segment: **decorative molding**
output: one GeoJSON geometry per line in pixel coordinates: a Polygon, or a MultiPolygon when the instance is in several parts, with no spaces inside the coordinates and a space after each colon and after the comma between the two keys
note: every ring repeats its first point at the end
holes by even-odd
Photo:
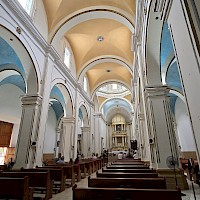
{"type": "Polygon", "coordinates": [[[22,104],[23,108],[25,106],[36,106],[36,105],[40,106],[42,102],[43,97],[39,95],[26,95],[21,97],[22,104]]]}
{"type": "Polygon", "coordinates": [[[75,117],[71,116],[73,117],[64,117],[61,119],[63,124],[75,124],[75,117]]]}
{"type": "Polygon", "coordinates": [[[146,86],[145,89],[147,96],[148,97],[158,97],[165,96],[169,93],[170,89],[168,86],[160,85],[158,86],[146,86]]]}
{"type": "Polygon", "coordinates": [[[90,133],[90,127],[81,127],[82,133],[90,133]]]}
{"type": "MultiPolygon", "coordinates": [[[[45,53],[52,57],[52,61],[53,59],[56,67],[58,71],[62,72],[70,81],[72,85],[73,85],[76,89],[78,84],[77,81],[72,75],[70,71],[65,65],[61,58],[53,46],[46,41],[37,29],[33,23],[32,19],[31,18],[24,10],[17,1],[9,0],[6,1],[2,1],[8,9],[12,11],[12,12],[5,10],[5,9],[4,5],[3,8],[12,19],[14,21],[19,25],[19,21],[27,30],[28,31],[23,32],[31,39],[29,35],[28,36],[27,33],[31,35],[33,42],[40,46],[45,53]],[[12,13],[14,16],[13,16],[9,13],[12,13]],[[14,18],[15,15],[16,19],[14,18]],[[18,21],[15,20],[17,19],[18,21]]],[[[83,89],[81,86],[78,86],[80,90],[79,90],[81,94],[85,99],[91,106],[94,106],[93,102],[92,102],[87,94],[83,89]]],[[[23,31],[23,27],[17,26],[20,27],[20,28],[21,33],[23,31]]]]}

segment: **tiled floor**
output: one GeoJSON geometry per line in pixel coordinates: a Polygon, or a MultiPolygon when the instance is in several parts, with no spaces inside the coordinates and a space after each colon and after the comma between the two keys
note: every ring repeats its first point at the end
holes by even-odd
{"type": "MultiPolygon", "coordinates": [[[[200,200],[200,187],[196,184],[194,184],[194,188],[196,196],[196,199],[194,197],[193,191],[192,189],[192,185],[190,181],[188,181],[189,186],[189,190],[184,190],[181,192],[187,195],[185,196],[184,197],[183,195],[182,200],[195,200],[200,200]]],[[[72,189],[71,187],[62,192],[57,194],[54,194],[52,200],[72,200],[72,189]]],[[[87,178],[83,179],[79,182],[75,184],[77,184],[77,186],[83,187],[87,187],[88,183],[87,178]]],[[[90,176],[92,177],[96,177],[96,173],[94,173],[90,176]]]]}

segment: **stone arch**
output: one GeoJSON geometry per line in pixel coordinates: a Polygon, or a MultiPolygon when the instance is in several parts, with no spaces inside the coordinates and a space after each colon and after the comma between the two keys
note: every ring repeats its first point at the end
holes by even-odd
{"type": "Polygon", "coordinates": [[[113,98],[109,98],[107,99],[100,105],[99,110],[100,112],[101,110],[104,105],[105,104],[109,101],[111,101],[113,99],[114,100],[115,99],[119,99],[126,102],[128,105],[129,103],[129,105],[133,111],[133,106],[132,105],[127,99],[119,97],[115,98],[117,97],[113,97],[113,98]]]}
{"type": "Polygon", "coordinates": [[[160,12],[154,12],[154,10],[155,4],[151,1],[149,6],[149,10],[147,16],[147,23],[145,32],[146,32],[145,38],[146,42],[146,44],[144,47],[145,56],[146,62],[146,67],[147,81],[149,85],[161,85],[160,64],[160,52],[161,40],[163,24],[163,20],[160,20],[160,12]]]}
{"type": "Polygon", "coordinates": [[[59,53],[60,51],[60,46],[59,48],[60,41],[65,33],[73,27],[78,24],[85,21],[93,19],[104,18],[105,18],[106,15],[106,18],[115,20],[123,24],[127,27],[128,27],[131,32],[134,33],[134,26],[132,21],[124,15],[120,14],[120,13],[115,11],[115,8],[112,7],[112,9],[110,8],[106,9],[104,6],[104,9],[101,5],[100,7],[96,6],[98,7],[90,7],[83,10],[82,11],[80,10],[74,13],[70,16],[68,16],[60,23],[58,25],[50,34],[50,42],[59,53]]]}
{"type": "Polygon", "coordinates": [[[6,63],[4,59],[4,63],[1,63],[1,70],[11,69],[11,67],[15,67],[13,69],[17,70],[22,74],[24,79],[26,83],[26,94],[37,94],[39,91],[39,80],[41,80],[41,74],[39,70],[38,64],[32,51],[30,46],[26,41],[26,39],[22,36],[24,35],[20,35],[20,39],[18,39],[17,35],[14,34],[14,32],[13,27],[5,26],[8,24],[4,23],[0,25],[1,44],[6,46],[8,51],[8,49],[13,52],[16,59],[18,59],[16,63],[11,63],[15,65],[10,65],[10,62],[6,63]]]}
{"type": "MultiPolygon", "coordinates": [[[[51,89],[50,99],[51,103],[55,104],[55,110],[56,108],[58,109],[53,111],[58,112],[59,112],[59,108],[60,110],[62,106],[63,112],[63,116],[60,112],[59,120],[58,120],[59,122],[62,117],[69,117],[73,116],[73,104],[71,96],[68,89],[61,83],[57,83],[53,85],[51,89]],[[57,103],[55,102],[54,101],[54,100],[58,102],[57,103]]],[[[55,113],[58,115],[59,115],[59,113],[55,113]]]]}
{"type": "Polygon", "coordinates": [[[126,60],[125,59],[118,56],[112,55],[102,55],[102,56],[94,58],[83,65],[81,70],[80,71],[79,73],[78,71],[78,81],[82,80],[83,77],[86,72],[94,66],[101,63],[111,62],[119,64],[127,68],[130,72],[132,75],[131,63],[130,63],[126,60]]]}
{"type": "Polygon", "coordinates": [[[112,80],[107,81],[109,80],[107,80],[98,84],[91,92],[91,99],[93,99],[95,94],[99,88],[109,83],[117,83],[122,85],[128,89],[130,91],[131,91],[131,87],[126,83],[122,81],[112,79],[112,80]]]}
{"type": "Polygon", "coordinates": [[[82,103],[79,107],[79,112],[83,113],[82,114],[83,124],[84,127],[88,127],[89,125],[89,114],[85,105],[83,104],[82,103]]]}

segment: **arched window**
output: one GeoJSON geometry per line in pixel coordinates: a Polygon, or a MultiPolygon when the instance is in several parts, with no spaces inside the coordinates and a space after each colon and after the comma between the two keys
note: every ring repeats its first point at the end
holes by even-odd
{"type": "Polygon", "coordinates": [[[67,67],[70,68],[71,64],[71,55],[69,50],[67,46],[66,46],[64,50],[64,62],[67,67]]]}
{"type": "Polygon", "coordinates": [[[115,83],[112,84],[112,89],[115,90],[119,89],[118,88],[118,85],[115,83]]]}
{"type": "Polygon", "coordinates": [[[30,16],[32,13],[34,2],[34,0],[18,0],[21,5],[30,16]]]}
{"type": "Polygon", "coordinates": [[[88,91],[88,82],[86,77],[84,75],[83,81],[83,85],[85,93],[86,92],[88,91]]]}

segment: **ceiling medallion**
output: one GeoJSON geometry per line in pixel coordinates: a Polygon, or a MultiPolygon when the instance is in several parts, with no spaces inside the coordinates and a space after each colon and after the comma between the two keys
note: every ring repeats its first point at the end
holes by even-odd
{"type": "Polygon", "coordinates": [[[98,36],[97,39],[97,41],[101,42],[105,39],[101,36],[98,36]]]}

